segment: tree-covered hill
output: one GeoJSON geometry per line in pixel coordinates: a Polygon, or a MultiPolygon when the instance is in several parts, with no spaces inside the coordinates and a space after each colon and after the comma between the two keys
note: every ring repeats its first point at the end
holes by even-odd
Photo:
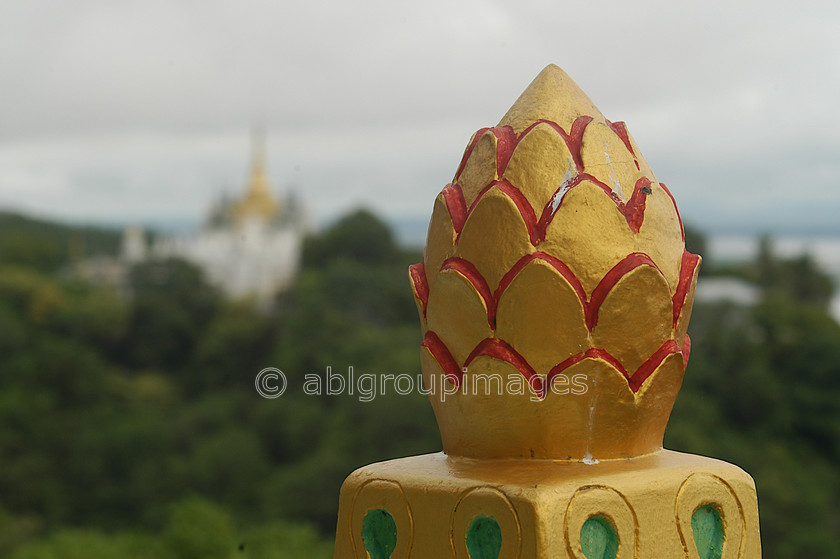
{"type": "MultiPolygon", "coordinates": [[[[375,461],[439,450],[440,442],[430,405],[421,395],[401,396],[390,391],[367,402],[356,394],[311,396],[303,393],[304,375],[350,377],[370,373],[419,373],[420,330],[405,268],[421,258],[396,246],[387,227],[370,213],[359,210],[306,241],[301,273],[292,289],[280,296],[271,312],[258,312],[250,302],[224,300],[196,269],[177,259],[137,265],[129,275],[130,295],[72,281],[57,271],[70,259],[74,229],[0,219],[0,255],[0,556],[16,559],[211,558],[330,558],[340,483],[354,468],[375,461]],[[259,397],[253,381],[266,366],[281,369],[288,377],[288,391],[276,400],[259,397]],[[16,239],[48,250],[15,248],[16,239]]],[[[840,329],[805,285],[823,285],[816,270],[770,257],[771,261],[747,264],[738,273],[747,278],[761,266],[775,275],[757,274],[767,297],[756,308],[696,305],[690,332],[693,338],[691,360],[666,438],[666,447],[719,457],[740,465],[754,474],[759,492],[765,558],[840,557],[833,535],[840,529],[840,403],[840,329]]],[[[102,235],[104,250],[118,239],[102,235]]]]}
{"type": "Polygon", "coordinates": [[[99,227],[62,224],[30,217],[17,213],[0,210],[0,262],[20,264],[47,272],[53,272],[73,260],[100,254],[115,255],[119,247],[120,239],[120,231],[99,227]]]}

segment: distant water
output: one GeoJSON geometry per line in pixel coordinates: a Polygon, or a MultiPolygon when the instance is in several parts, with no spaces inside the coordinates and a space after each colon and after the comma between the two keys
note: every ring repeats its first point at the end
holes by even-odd
{"type": "MultiPolygon", "coordinates": [[[[834,280],[836,292],[831,304],[832,315],[840,322],[840,237],[828,236],[809,236],[781,235],[776,237],[771,237],[774,254],[780,257],[787,258],[808,254],[813,258],[817,265],[830,275],[834,280]]],[[[729,262],[755,259],[759,245],[759,237],[754,235],[721,235],[707,237],[707,250],[709,259],[716,262],[729,262]]]]}

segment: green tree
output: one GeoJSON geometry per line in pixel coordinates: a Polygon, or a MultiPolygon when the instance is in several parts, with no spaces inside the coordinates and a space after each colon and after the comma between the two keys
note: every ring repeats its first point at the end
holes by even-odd
{"type": "Polygon", "coordinates": [[[205,327],[214,314],[219,303],[219,293],[205,281],[200,270],[185,261],[176,259],[140,263],[130,271],[129,286],[133,299],[133,310],[130,318],[125,350],[129,365],[143,367],[158,367],[171,370],[179,369],[186,363],[205,327]]]}
{"type": "Polygon", "coordinates": [[[666,436],[666,447],[717,457],[738,464],[753,475],[758,489],[764,557],[790,558],[805,556],[837,557],[835,534],[840,528],[840,478],[836,471],[840,422],[840,326],[819,307],[802,304],[781,292],[769,296],[756,308],[739,308],[729,304],[696,305],[690,328],[692,352],[682,391],[678,398],[666,436]]]}
{"type": "Polygon", "coordinates": [[[704,234],[700,230],[689,225],[684,225],[685,241],[685,249],[691,253],[700,255],[704,260],[701,272],[705,269],[710,268],[712,263],[709,259],[707,241],[704,234]]]}
{"type": "Polygon", "coordinates": [[[305,524],[291,524],[283,522],[272,522],[244,531],[237,557],[243,559],[298,559],[304,557],[308,559],[331,559],[333,555],[333,546],[331,541],[326,541],[312,526],[305,524]]]}
{"type": "Polygon", "coordinates": [[[305,244],[303,256],[304,267],[317,267],[326,261],[338,258],[351,260],[364,264],[378,265],[392,260],[399,255],[389,227],[368,210],[357,210],[339,220],[323,234],[308,238],[305,244]]]}
{"type": "Polygon", "coordinates": [[[789,259],[781,259],[775,255],[770,237],[764,235],[759,242],[759,249],[754,268],[753,279],[763,290],[766,296],[783,296],[798,302],[815,305],[825,309],[828,305],[834,292],[834,286],[831,277],[818,267],[816,263],[808,253],[789,259]]]}
{"type": "Polygon", "coordinates": [[[42,272],[52,273],[60,270],[73,260],[87,256],[100,254],[113,255],[117,253],[120,242],[120,232],[103,228],[73,226],[35,219],[11,212],[0,211],[0,263],[24,265],[42,272]]]}
{"type": "Polygon", "coordinates": [[[234,524],[232,519],[225,510],[205,499],[198,497],[189,497],[179,501],[172,506],[169,524],[166,535],[166,542],[179,559],[227,559],[238,546],[234,524]]]}
{"type": "Polygon", "coordinates": [[[165,545],[153,538],[138,534],[126,533],[113,536],[94,530],[63,530],[50,535],[43,540],[25,545],[19,548],[11,555],[11,559],[145,559],[151,557],[159,559],[178,559],[165,545]]]}

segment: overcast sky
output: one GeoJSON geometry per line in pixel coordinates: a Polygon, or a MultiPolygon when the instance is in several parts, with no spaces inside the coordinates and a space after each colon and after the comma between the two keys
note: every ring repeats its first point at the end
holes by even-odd
{"type": "Polygon", "coordinates": [[[840,229],[840,25],[840,2],[658,2],[418,1],[92,1],[0,0],[0,206],[67,219],[100,222],[200,219],[220,192],[240,193],[248,169],[251,126],[262,125],[268,132],[269,173],[278,194],[294,188],[321,223],[362,204],[390,218],[428,218],[435,195],[452,177],[468,139],[477,128],[495,124],[546,63],[564,67],[610,120],[624,120],[659,178],[671,188],[686,219],[704,228],[792,228],[804,226],[840,229]]]}

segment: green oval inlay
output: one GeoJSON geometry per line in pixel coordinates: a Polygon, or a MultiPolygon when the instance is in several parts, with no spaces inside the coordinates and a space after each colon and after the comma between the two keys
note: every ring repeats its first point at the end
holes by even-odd
{"type": "Polygon", "coordinates": [[[496,520],[491,517],[481,515],[474,518],[468,528],[466,536],[466,543],[470,559],[498,559],[501,550],[502,538],[501,530],[496,520]]]}
{"type": "Polygon", "coordinates": [[[397,538],[397,528],[392,515],[385,510],[381,509],[377,509],[368,511],[363,521],[362,530],[362,537],[365,548],[372,559],[390,559],[396,546],[397,538]]]}
{"type": "Polygon", "coordinates": [[[603,515],[598,515],[588,518],[581,528],[580,538],[581,546],[584,556],[588,559],[615,559],[616,557],[619,545],[619,540],[615,529],[611,522],[603,515]]]}
{"type": "Polygon", "coordinates": [[[700,559],[721,559],[724,541],[724,534],[723,523],[718,509],[712,505],[707,505],[697,509],[693,514],[691,522],[692,530],[695,543],[700,559]]]}

